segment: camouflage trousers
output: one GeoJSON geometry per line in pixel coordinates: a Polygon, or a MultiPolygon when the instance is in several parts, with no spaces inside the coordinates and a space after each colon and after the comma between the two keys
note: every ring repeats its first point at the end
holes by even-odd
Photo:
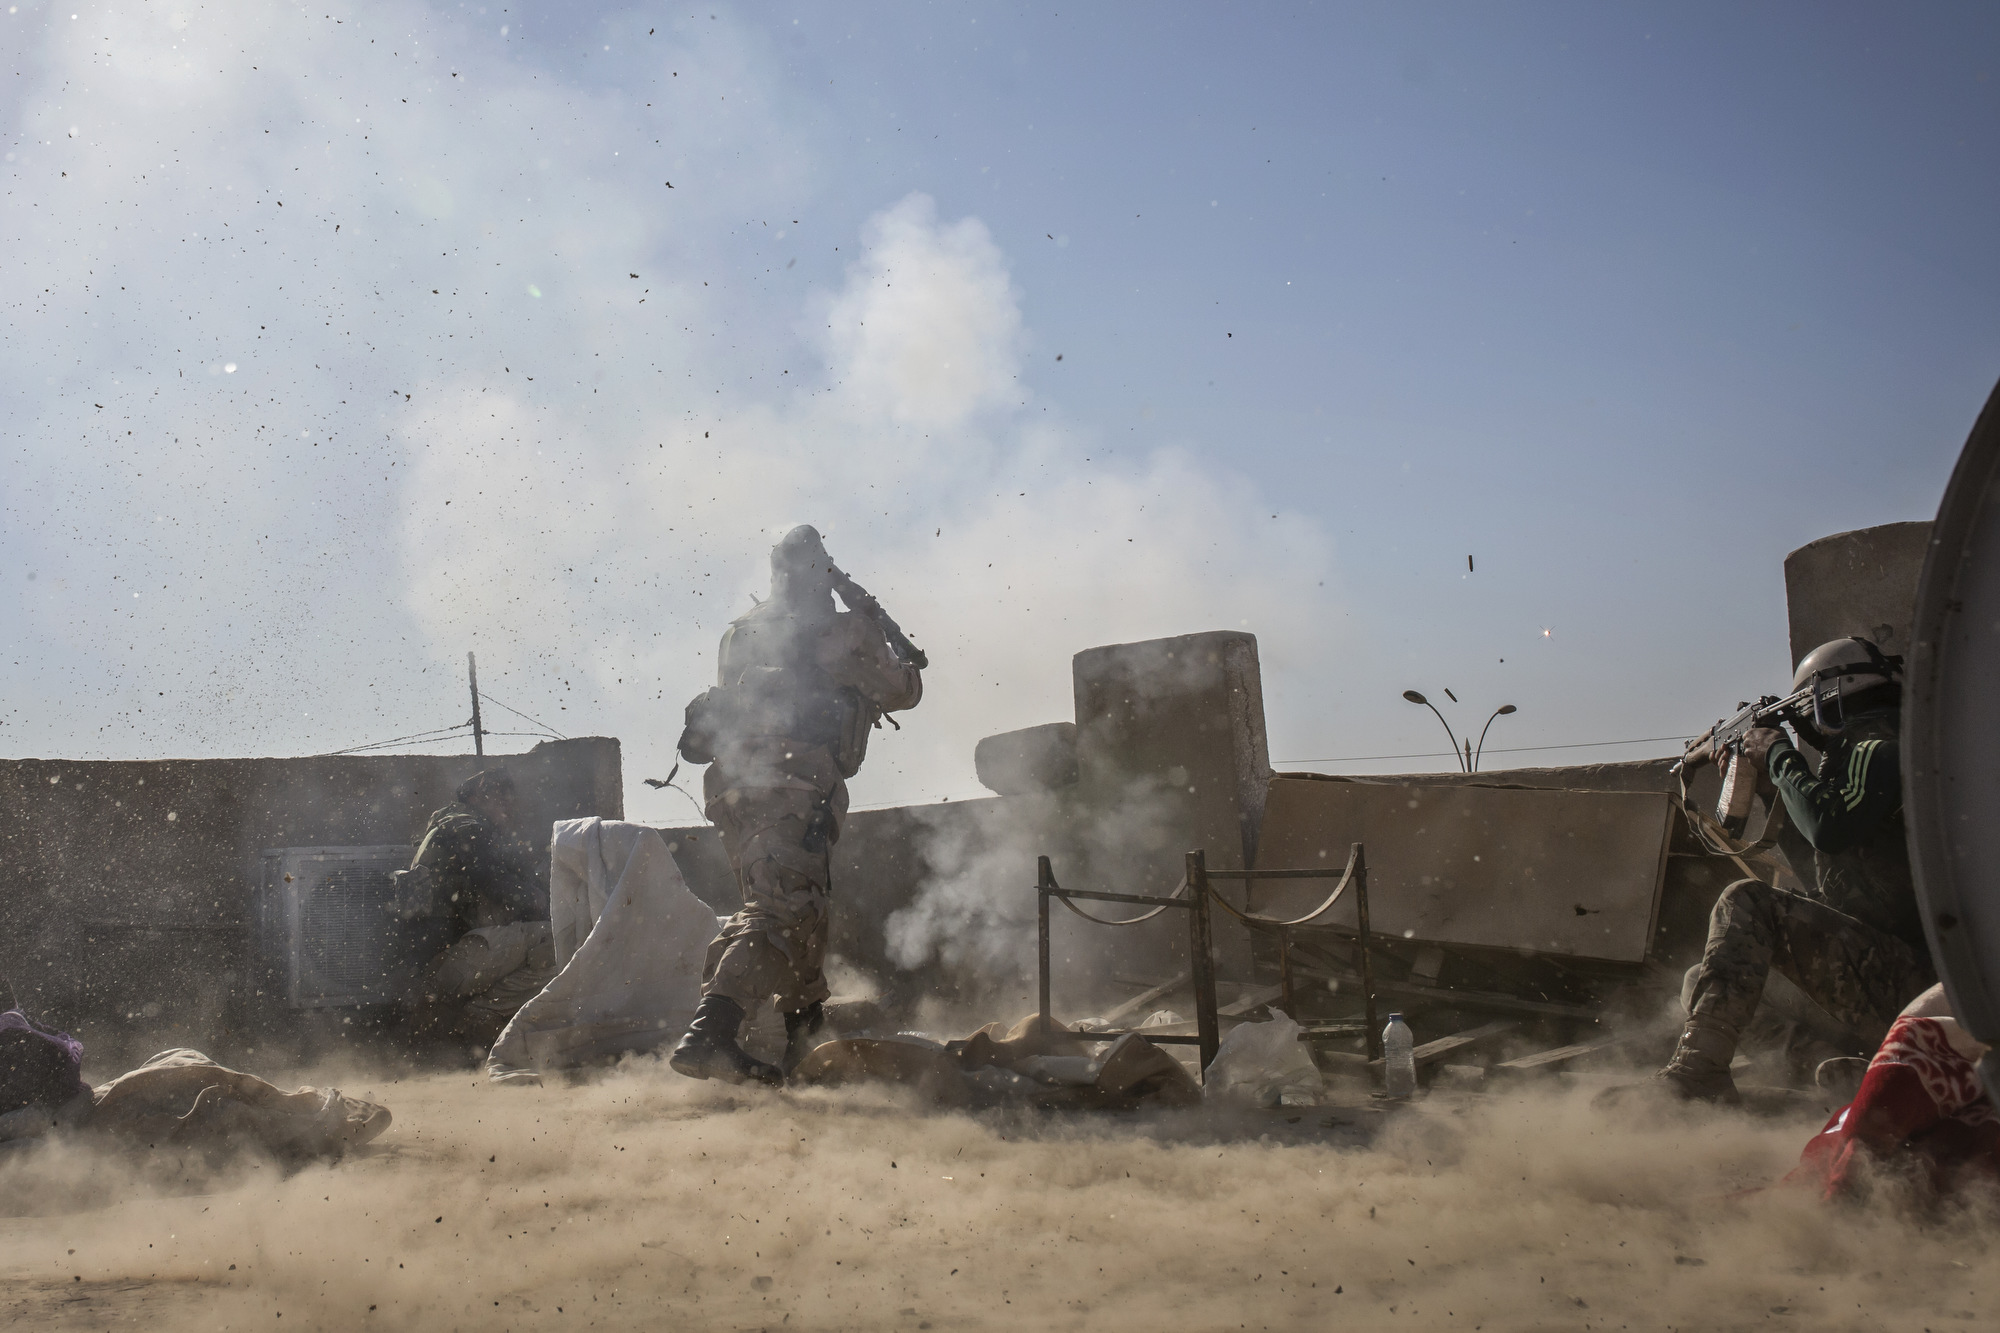
{"type": "Polygon", "coordinates": [[[830,995],[822,970],[829,918],[830,873],[820,797],[807,790],[738,788],[708,805],[707,814],[718,827],[738,881],[744,906],[725,923],[706,953],[702,993],[730,998],[748,1011],[774,997],[782,1012],[795,1012],[830,995]]]}
{"type": "Polygon", "coordinates": [[[1691,1017],[1740,1035],[1755,1015],[1769,973],[1774,967],[1835,1019],[1874,1047],[1905,1005],[1937,980],[1927,951],[1842,913],[1818,899],[1748,879],[1730,884],[1714,906],[1704,955],[1694,974],[1688,1005],[1691,1017]]]}

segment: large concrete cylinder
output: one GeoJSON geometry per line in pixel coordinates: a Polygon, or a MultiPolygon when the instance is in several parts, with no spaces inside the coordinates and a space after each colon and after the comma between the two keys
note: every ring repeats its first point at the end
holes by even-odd
{"type": "Polygon", "coordinates": [[[1875,641],[1887,654],[1907,653],[1918,581],[1932,526],[1928,520],[1886,524],[1827,536],[1794,550],[1785,558],[1785,572],[1791,652],[1794,665],[1820,643],[1846,636],[1861,636],[1875,641]]]}

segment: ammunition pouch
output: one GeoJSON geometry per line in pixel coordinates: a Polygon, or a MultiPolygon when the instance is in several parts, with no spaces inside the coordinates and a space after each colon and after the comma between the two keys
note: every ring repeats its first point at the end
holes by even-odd
{"type": "Polygon", "coordinates": [[[837,769],[844,778],[853,778],[864,762],[871,731],[877,725],[880,714],[868,700],[850,687],[838,690],[835,701],[839,734],[832,748],[837,769]]]}
{"type": "Polygon", "coordinates": [[[436,830],[432,828],[425,836],[417,851],[409,868],[391,873],[392,891],[388,909],[393,916],[403,921],[442,917],[450,912],[437,873],[424,862],[436,830]]]}
{"type": "Polygon", "coordinates": [[[410,869],[393,872],[391,876],[393,887],[388,910],[399,920],[408,921],[445,916],[447,910],[436,874],[427,866],[417,866],[410,869]]]}

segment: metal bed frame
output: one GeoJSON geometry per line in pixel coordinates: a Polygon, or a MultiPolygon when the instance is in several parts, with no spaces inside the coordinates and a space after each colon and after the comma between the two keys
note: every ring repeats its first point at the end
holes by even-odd
{"type": "MultiPolygon", "coordinates": [[[[1150,920],[1171,907],[1189,912],[1189,952],[1197,1031],[1195,1035],[1165,1034],[1130,1028],[1074,1034],[1085,1042],[1110,1042],[1136,1031],[1155,1043],[1198,1046],[1203,1077],[1219,1046],[1220,1036],[1212,942],[1211,900],[1251,928],[1274,933],[1278,942],[1281,998],[1290,1014],[1295,1000],[1290,931],[1312,923],[1333,908],[1351,886],[1356,893],[1357,929],[1364,992],[1366,1033],[1369,1059],[1381,1057],[1373,973],[1364,845],[1354,843],[1345,869],[1208,870],[1202,849],[1185,853],[1185,876],[1170,896],[1156,896],[1064,889],[1056,881],[1049,856],[1037,857],[1037,896],[1039,1015],[1044,1028],[1051,1024],[1051,901],[1058,901],[1083,919],[1106,926],[1131,926],[1150,920]],[[1287,921],[1254,915],[1231,904],[1213,889],[1214,880],[1327,879],[1339,874],[1339,882],[1323,902],[1305,915],[1287,921]],[[1094,916],[1074,906],[1076,900],[1127,903],[1151,909],[1136,916],[1115,921],[1094,916]]],[[[1302,1032],[1302,1040],[1352,1030],[1349,1026],[1302,1032]]]]}

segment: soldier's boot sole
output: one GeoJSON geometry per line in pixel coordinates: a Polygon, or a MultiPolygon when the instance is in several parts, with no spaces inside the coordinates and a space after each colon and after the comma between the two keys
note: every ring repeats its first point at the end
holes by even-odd
{"type": "Polygon", "coordinates": [[[751,1083],[774,1087],[783,1085],[784,1075],[780,1069],[754,1058],[733,1043],[726,1044],[701,1040],[691,1034],[669,1055],[668,1066],[684,1076],[702,1080],[713,1079],[737,1085],[751,1083]]]}
{"type": "Polygon", "coordinates": [[[1683,1101],[1695,1101],[1733,1105],[1741,1105],[1741,1097],[1727,1069],[1716,1071],[1695,1071],[1671,1064],[1655,1074],[1651,1082],[1671,1096],[1683,1101]]]}
{"type": "Polygon", "coordinates": [[[1741,1097],[1730,1076],[1725,1072],[1718,1078],[1700,1076],[1671,1066],[1640,1082],[1618,1085],[1604,1089],[1593,1098],[1593,1106],[1600,1110],[1624,1110],[1646,1105],[1698,1102],[1714,1104],[1740,1105],[1741,1097]]]}

